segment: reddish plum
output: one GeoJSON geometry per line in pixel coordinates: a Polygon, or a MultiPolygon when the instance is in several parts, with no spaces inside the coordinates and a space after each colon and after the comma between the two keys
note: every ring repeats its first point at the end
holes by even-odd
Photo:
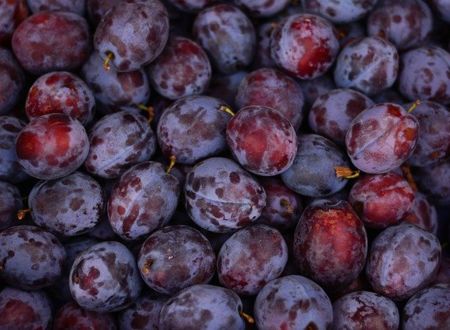
{"type": "Polygon", "coordinates": [[[415,225],[423,229],[436,235],[438,234],[438,219],[436,209],[432,204],[428,202],[425,195],[416,191],[414,199],[413,204],[410,210],[403,216],[402,221],[410,223],[415,225]]]}
{"type": "Polygon", "coordinates": [[[18,162],[16,151],[16,139],[18,134],[26,125],[20,120],[11,116],[0,116],[0,179],[14,183],[20,182],[24,180],[28,177],[18,162]]]}
{"type": "Polygon", "coordinates": [[[0,48],[0,115],[9,113],[16,105],[18,101],[25,84],[25,77],[22,69],[16,61],[9,50],[0,48]]]}
{"type": "Polygon", "coordinates": [[[0,230],[10,227],[16,219],[16,214],[23,206],[22,198],[19,189],[15,186],[11,184],[6,182],[0,181],[0,192],[1,190],[0,199],[0,230]]]}
{"type": "Polygon", "coordinates": [[[83,329],[102,330],[115,330],[117,329],[114,318],[111,314],[94,312],[85,310],[73,302],[69,302],[60,308],[55,316],[52,330],[79,330],[83,329]]]}
{"type": "Polygon", "coordinates": [[[367,13],[371,11],[376,4],[378,0],[368,0],[364,1],[356,0],[336,0],[332,1],[324,0],[316,0],[312,1],[308,0],[301,0],[302,4],[305,11],[320,15],[335,23],[346,23],[356,21],[364,17],[367,13]]]}

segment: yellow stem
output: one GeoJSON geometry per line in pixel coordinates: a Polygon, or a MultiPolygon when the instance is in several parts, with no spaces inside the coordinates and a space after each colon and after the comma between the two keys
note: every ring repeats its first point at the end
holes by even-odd
{"type": "Polygon", "coordinates": [[[294,212],[294,210],[291,204],[288,200],[283,198],[283,199],[280,200],[280,205],[286,208],[286,213],[291,214],[295,213],[294,212]]]}
{"type": "Polygon", "coordinates": [[[114,60],[114,54],[112,52],[108,51],[107,53],[106,51],[106,58],[104,60],[103,64],[103,68],[107,71],[109,71],[111,68],[110,62],[113,60],[114,60]]]}
{"type": "Polygon", "coordinates": [[[415,110],[417,106],[421,104],[421,101],[420,100],[416,100],[410,107],[407,111],[409,113],[410,113],[415,110]]]}
{"type": "Polygon", "coordinates": [[[234,115],[235,117],[235,114],[229,106],[223,105],[221,106],[220,106],[219,110],[227,113],[233,117],[234,115]]]}
{"type": "Polygon", "coordinates": [[[176,163],[176,156],[173,155],[169,157],[170,162],[168,167],[166,171],[167,174],[169,174],[171,170],[172,170],[176,163]]]}
{"type": "Polygon", "coordinates": [[[147,106],[144,104],[138,104],[137,107],[141,110],[147,112],[148,120],[149,123],[151,123],[154,118],[155,114],[154,113],[154,108],[151,106],[147,106]]]}
{"type": "Polygon", "coordinates": [[[402,165],[401,168],[403,174],[410,186],[414,192],[417,192],[418,190],[417,184],[416,184],[411,171],[410,166],[406,165],[402,165]]]}
{"type": "Polygon", "coordinates": [[[339,178],[351,179],[359,177],[360,173],[360,171],[358,170],[353,170],[347,167],[342,167],[336,166],[335,169],[336,176],[339,178]]]}
{"type": "Polygon", "coordinates": [[[253,317],[249,315],[242,311],[238,313],[240,314],[240,316],[244,319],[246,323],[251,325],[255,324],[255,321],[253,317]]]}
{"type": "Polygon", "coordinates": [[[19,220],[23,220],[26,216],[27,214],[31,212],[31,209],[29,208],[27,209],[22,209],[17,212],[17,219],[19,220]]]}

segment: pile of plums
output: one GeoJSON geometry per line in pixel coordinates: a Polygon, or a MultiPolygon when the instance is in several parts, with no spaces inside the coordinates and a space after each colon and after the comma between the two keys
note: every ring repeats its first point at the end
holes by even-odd
{"type": "Polygon", "coordinates": [[[450,0],[232,0],[0,0],[0,330],[140,329],[195,330],[450,329],[450,0]]]}

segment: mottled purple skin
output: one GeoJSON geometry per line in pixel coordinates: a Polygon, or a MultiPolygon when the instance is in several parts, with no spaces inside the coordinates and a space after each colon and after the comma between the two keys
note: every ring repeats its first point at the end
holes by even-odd
{"type": "Polygon", "coordinates": [[[132,254],[125,246],[120,243],[112,241],[107,241],[94,245],[78,255],[73,264],[70,274],[70,287],[71,293],[76,302],[83,308],[93,311],[102,312],[112,312],[121,310],[127,307],[137,299],[140,293],[142,284],[136,264],[136,262],[132,254]]]}
{"type": "Polygon", "coordinates": [[[302,195],[313,197],[322,197],[334,194],[343,188],[349,180],[336,177],[335,167],[349,167],[350,165],[348,160],[342,151],[330,140],[317,134],[306,134],[298,136],[298,149],[293,163],[291,167],[280,176],[287,187],[302,195]]]}
{"type": "Polygon", "coordinates": [[[28,6],[33,14],[40,11],[61,11],[72,12],[77,14],[83,17],[85,10],[85,0],[27,0],[28,6]]]}
{"type": "Polygon", "coordinates": [[[100,221],[104,206],[104,202],[102,189],[99,183],[92,178],[80,172],[76,172],[61,179],[41,182],[35,185],[29,194],[28,201],[33,221],[39,226],[57,234],[64,236],[75,236],[83,234],[93,229],[100,221]]]}
{"type": "Polygon", "coordinates": [[[101,20],[106,13],[108,11],[114,6],[118,4],[124,0],[86,0],[86,4],[87,16],[92,26],[95,27],[99,24],[101,20]]]}
{"type": "Polygon", "coordinates": [[[391,172],[390,173],[375,175],[369,175],[359,178],[351,189],[348,200],[359,215],[366,226],[380,229],[397,224],[411,211],[414,203],[414,192],[407,181],[401,175],[391,172]]]}
{"type": "Polygon", "coordinates": [[[379,2],[380,4],[370,15],[367,21],[367,27],[368,35],[373,36],[378,36],[389,40],[400,50],[407,49],[413,47],[420,46],[426,39],[432,30],[433,26],[433,18],[431,10],[423,0],[404,0],[388,1],[384,0],[379,2]]]}
{"type": "Polygon", "coordinates": [[[297,151],[297,136],[294,128],[288,119],[279,112],[265,106],[251,105],[242,109],[227,123],[226,136],[227,143],[235,159],[247,170],[255,174],[263,176],[273,176],[284,172],[293,164],[297,151]]]}
{"type": "Polygon", "coordinates": [[[402,68],[399,75],[399,90],[405,97],[411,101],[419,100],[428,100],[444,104],[450,104],[450,54],[442,48],[432,46],[428,46],[414,49],[403,54],[401,58],[402,68]]]}
{"type": "Polygon", "coordinates": [[[241,82],[238,89],[235,102],[237,107],[241,108],[252,105],[268,107],[273,109],[279,112],[289,120],[296,131],[299,129],[304,115],[303,111],[304,99],[302,90],[298,83],[287,75],[275,69],[267,68],[262,68],[248,74],[241,82]]]}
{"type": "Polygon", "coordinates": [[[117,329],[114,318],[112,314],[88,311],[80,307],[75,302],[69,302],[60,308],[55,316],[52,330],[84,329],[101,330],[115,330],[117,329]]]}
{"type": "Polygon", "coordinates": [[[333,315],[332,305],[328,297],[321,287],[309,279],[305,277],[297,275],[290,275],[271,281],[261,290],[256,298],[254,308],[254,315],[257,327],[261,330],[284,329],[325,329],[331,327],[332,323],[333,315]]]}
{"type": "Polygon", "coordinates": [[[255,55],[253,62],[253,66],[256,68],[267,68],[276,67],[275,61],[271,58],[271,47],[270,47],[272,31],[273,31],[276,25],[271,22],[267,22],[257,26],[257,47],[255,55]]]}
{"type": "Polygon", "coordinates": [[[36,290],[53,285],[61,277],[64,260],[66,256],[64,248],[54,235],[35,226],[27,226],[23,225],[8,228],[0,232],[0,265],[2,270],[0,273],[0,279],[9,285],[25,290],[36,290]]]}
{"type": "Polygon", "coordinates": [[[115,70],[122,72],[127,72],[137,70],[143,66],[152,62],[162,51],[167,42],[169,35],[169,20],[167,11],[163,4],[158,0],[151,0],[143,2],[122,2],[113,7],[105,14],[97,27],[94,37],[94,47],[104,60],[110,51],[114,56],[111,63],[115,70]]]}
{"type": "Polygon", "coordinates": [[[8,45],[10,41],[12,35],[17,26],[29,15],[29,10],[26,3],[26,0],[16,0],[10,1],[4,0],[0,2],[0,45],[8,45]]]}
{"type": "Polygon", "coordinates": [[[352,120],[360,113],[367,108],[374,105],[373,101],[363,94],[351,89],[335,89],[320,96],[316,99],[309,112],[308,121],[310,127],[314,132],[330,139],[334,142],[340,144],[345,144],[345,136],[352,120]]]}
{"type": "Polygon", "coordinates": [[[231,236],[222,246],[218,255],[217,264],[218,277],[221,284],[240,295],[256,295],[262,288],[268,282],[279,277],[283,271],[288,259],[288,248],[282,236],[277,230],[265,225],[257,224],[240,230],[231,236]]]}
{"type": "Polygon", "coordinates": [[[450,22],[450,1],[446,0],[431,0],[430,2],[439,13],[443,20],[447,21],[445,22],[450,22]]]}
{"type": "Polygon", "coordinates": [[[199,13],[196,18],[193,24],[193,35],[210,56],[218,71],[227,74],[233,73],[244,67],[248,66],[252,61],[256,48],[256,34],[253,24],[245,14],[235,6],[228,4],[218,4],[209,7],[199,13]]]}
{"type": "Polygon", "coordinates": [[[368,95],[374,95],[392,86],[397,78],[399,67],[399,55],[394,45],[387,41],[379,37],[367,37],[356,39],[348,43],[341,51],[337,59],[334,74],[334,78],[337,86],[341,88],[352,88],[360,91],[368,95]]]}
{"type": "Polygon", "coordinates": [[[278,13],[284,9],[289,5],[289,0],[233,0],[236,5],[244,7],[252,16],[259,17],[267,17],[272,16],[278,13]]]}
{"type": "Polygon", "coordinates": [[[178,9],[182,11],[189,12],[196,12],[201,10],[205,8],[214,2],[214,0],[167,0],[168,4],[169,3],[178,9]]]}
{"type": "Polygon", "coordinates": [[[128,240],[134,240],[140,238],[165,225],[171,218],[177,206],[180,192],[180,187],[178,179],[170,174],[166,173],[165,169],[162,164],[150,161],[138,164],[132,167],[123,174],[112,192],[108,202],[108,217],[113,230],[122,238],[128,240]]]}
{"type": "Polygon", "coordinates": [[[377,174],[388,172],[397,168],[409,158],[413,152],[418,139],[419,131],[419,123],[416,117],[408,113],[399,105],[392,103],[380,103],[368,108],[359,114],[351,123],[346,135],[345,141],[348,155],[355,166],[366,173],[377,174]]]}
{"type": "Polygon", "coordinates": [[[236,163],[231,160],[224,158],[217,157],[210,158],[198,164],[188,173],[184,189],[186,210],[193,221],[202,228],[212,232],[223,233],[242,228],[252,223],[259,218],[266,203],[266,195],[264,190],[249,173],[245,171],[236,163]]]}
{"type": "Polygon", "coordinates": [[[19,163],[27,174],[36,178],[44,180],[50,180],[60,178],[70,174],[79,168],[83,163],[88,155],[90,145],[85,129],[79,121],[64,114],[47,114],[33,119],[24,127],[18,135],[16,141],[16,152],[19,163]]]}
{"type": "Polygon", "coordinates": [[[25,84],[25,77],[23,71],[9,50],[0,48],[0,116],[9,113],[16,105],[18,101],[25,84]]]}
{"type": "Polygon", "coordinates": [[[23,206],[22,198],[19,189],[15,186],[11,184],[6,182],[0,181],[0,192],[1,190],[0,199],[0,230],[10,227],[16,219],[16,214],[23,206]]]}
{"type": "Polygon", "coordinates": [[[28,177],[18,162],[16,151],[16,138],[20,131],[25,127],[25,123],[15,117],[9,116],[0,116],[0,180],[8,181],[13,183],[17,183],[23,181],[28,177]]]}
{"type": "Polygon", "coordinates": [[[344,329],[367,330],[399,330],[400,320],[399,312],[394,302],[387,298],[375,293],[367,291],[358,291],[345,295],[333,303],[333,325],[332,329],[344,329]]]}
{"type": "Polygon", "coordinates": [[[212,75],[210,62],[204,50],[195,42],[187,38],[175,36],[169,40],[167,45],[159,57],[149,66],[147,70],[150,81],[152,85],[159,94],[172,100],[175,100],[185,96],[203,93],[207,88],[212,75]]]}
{"type": "Polygon", "coordinates": [[[337,88],[333,79],[330,75],[326,74],[311,80],[300,80],[299,83],[303,91],[304,98],[305,100],[305,104],[311,106],[315,101],[318,97],[337,88]]]}
{"type": "Polygon", "coordinates": [[[149,295],[142,295],[133,305],[121,312],[118,318],[119,326],[121,330],[138,330],[142,329],[153,330],[160,330],[159,326],[160,312],[163,305],[167,299],[162,297],[154,298],[149,295]]]}
{"type": "Polygon", "coordinates": [[[29,17],[18,26],[13,35],[12,40],[12,48],[19,62],[25,70],[34,75],[41,75],[48,72],[55,71],[71,71],[80,67],[87,59],[91,51],[90,36],[88,24],[84,18],[74,13],[57,11],[41,11],[29,17]]]}
{"type": "Polygon", "coordinates": [[[149,160],[155,152],[156,148],[156,137],[147,119],[143,116],[137,113],[129,111],[122,111],[102,117],[92,128],[89,137],[91,146],[85,164],[86,170],[95,175],[108,179],[117,178],[132,165],[149,160]]]}
{"type": "Polygon", "coordinates": [[[84,125],[92,121],[94,114],[95,100],[92,92],[83,80],[68,72],[53,72],[44,75],[38,78],[29,89],[25,106],[25,113],[30,120],[33,118],[50,113],[64,113],[78,120],[84,125]]]}
{"type": "Polygon", "coordinates": [[[303,211],[303,205],[300,196],[291,190],[278,178],[264,178],[259,180],[265,191],[267,196],[267,200],[266,205],[262,212],[261,217],[258,221],[258,223],[262,223],[276,228],[282,230],[286,230],[295,227],[301,214],[303,211]]]}
{"type": "Polygon", "coordinates": [[[438,270],[440,262],[441,248],[439,241],[434,235],[414,225],[408,224],[402,224],[389,227],[383,231],[376,237],[371,246],[366,266],[366,275],[374,291],[392,299],[396,301],[401,301],[410,297],[418,291],[425,287],[432,281],[438,270]]]}
{"type": "MultiPolygon", "coordinates": [[[[450,155],[450,113],[447,108],[437,103],[428,101],[423,101],[411,112],[418,120],[420,129],[416,147],[410,158],[408,158],[408,163],[414,166],[427,166],[439,162],[439,160],[446,158],[450,155]]],[[[413,104],[409,104],[404,107],[409,108],[413,104]]]]}
{"type": "Polygon", "coordinates": [[[450,202],[450,160],[445,160],[436,164],[425,167],[419,168],[414,173],[414,177],[421,191],[425,193],[432,201],[439,205],[448,205],[450,202]]]}
{"type": "Polygon", "coordinates": [[[166,329],[177,330],[196,329],[209,330],[222,329],[245,330],[245,323],[239,314],[242,310],[242,303],[238,295],[231,290],[217,286],[202,284],[200,285],[195,285],[185,289],[167,301],[162,308],[160,316],[160,329],[166,329]]]}
{"type": "Polygon", "coordinates": [[[226,143],[225,134],[226,126],[231,116],[220,108],[227,107],[224,102],[219,99],[206,96],[198,96],[194,95],[183,98],[175,102],[164,110],[158,123],[157,134],[159,145],[163,153],[166,157],[175,156],[177,163],[186,164],[194,164],[203,158],[214,156],[220,153],[226,149],[226,143]]]}
{"type": "Polygon", "coordinates": [[[137,105],[146,105],[150,97],[150,90],[148,78],[143,69],[127,72],[116,72],[113,67],[108,71],[103,68],[103,61],[97,52],[93,52],[82,68],[82,74],[86,82],[93,92],[99,108],[103,113],[110,113],[120,110],[130,109],[137,110],[137,105]]]}
{"type": "Polygon", "coordinates": [[[51,303],[47,296],[43,291],[27,292],[8,287],[5,287],[0,293],[0,315],[2,316],[0,319],[0,328],[5,330],[10,329],[22,329],[27,330],[46,329],[50,329],[52,318],[52,308],[51,303]]]}
{"type": "Polygon", "coordinates": [[[183,289],[196,284],[205,284],[209,282],[214,274],[216,258],[211,245],[207,239],[198,231],[188,226],[177,225],[179,226],[167,226],[155,232],[146,239],[141,248],[138,259],[138,267],[142,277],[146,284],[152,289],[163,294],[173,295],[183,289]]]}
{"type": "Polygon", "coordinates": [[[425,195],[416,191],[414,199],[413,204],[410,210],[403,216],[402,221],[410,223],[415,225],[427,231],[432,233],[437,236],[438,232],[438,219],[436,209],[432,204],[428,202],[425,195]]]}
{"type": "Polygon", "coordinates": [[[288,17],[281,22],[273,30],[271,44],[271,55],[277,65],[300,79],[313,79],[326,73],[333,63],[339,51],[339,43],[334,28],[330,22],[318,16],[307,14],[297,14],[288,17]]]}
{"type": "Polygon", "coordinates": [[[336,1],[320,0],[302,0],[301,2],[305,11],[317,14],[326,18],[334,23],[347,23],[356,21],[364,17],[374,7],[378,0],[368,0],[364,1],[354,0],[340,0],[336,1]]]}
{"type": "Polygon", "coordinates": [[[234,104],[236,95],[241,81],[249,72],[243,71],[239,71],[232,74],[226,75],[214,74],[208,89],[207,94],[210,96],[218,98],[224,101],[233,108],[237,106],[234,104]]]}
{"type": "Polygon", "coordinates": [[[294,234],[293,253],[297,267],[304,274],[325,287],[333,288],[346,286],[356,279],[363,269],[366,260],[368,244],[366,232],[362,221],[358,217],[347,201],[334,202],[326,200],[320,200],[312,203],[304,211],[299,221],[294,234]]]}
{"type": "Polygon", "coordinates": [[[403,310],[402,316],[403,324],[402,329],[406,330],[425,329],[445,329],[449,327],[450,323],[450,285],[439,285],[424,289],[415,294],[406,304],[403,310]]]}

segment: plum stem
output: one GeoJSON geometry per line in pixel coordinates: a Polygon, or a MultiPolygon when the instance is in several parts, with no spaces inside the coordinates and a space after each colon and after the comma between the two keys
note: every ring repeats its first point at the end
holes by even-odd
{"type": "Polygon", "coordinates": [[[359,177],[360,173],[360,170],[353,170],[347,167],[343,167],[337,166],[335,169],[336,176],[339,178],[351,179],[359,177]]]}
{"type": "Polygon", "coordinates": [[[293,214],[294,212],[294,208],[293,208],[291,203],[286,199],[285,200],[284,198],[280,200],[280,204],[281,206],[286,208],[286,213],[289,214],[293,214]]]}
{"type": "Polygon", "coordinates": [[[246,312],[240,311],[239,313],[241,317],[245,320],[246,323],[251,325],[255,324],[255,321],[253,317],[248,314],[244,313],[246,312]]]}
{"type": "Polygon", "coordinates": [[[27,209],[22,209],[17,212],[17,219],[19,220],[23,220],[26,216],[27,214],[31,212],[31,209],[29,208],[27,209]]]}
{"type": "Polygon", "coordinates": [[[147,106],[144,104],[138,104],[137,107],[141,110],[147,112],[148,120],[149,123],[151,123],[154,118],[155,114],[154,113],[154,108],[151,106],[147,106]]]}
{"type": "Polygon", "coordinates": [[[142,272],[143,271],[144,274],[148,274],[150,271],[150,269],[153,264],[153,260],[149,259],[145,262],[142,272]]]}
{"type": "Polygon", "coordinates": [[[407,111],[409,113],[410,113],[415,110],[417,106],[421,104],[421,101],[420,100],[416,100],[409,108],[407,111]]]}
{"type": "Polygon", "coordinates": [[[112,60],[114,60],[114,55],[111,51],[107,51],[106,54],[106,58],[105,58],[103,63],[103,67],[106,71],[110,71],[111,67],[110,63],[111,63],[112,60]]]}
{"type": "Polygon", "coordinates": [[[414,179],[409,165],[402,165],[401,168],[403,174],[410,186],[414,192],[417,192],[418,190],[417,184],[416,184],[414,179]]]}
{"type": "Polygon", "coordinates": [[[171,170],[172,170],[176,163],[176,157],[175,155],[171,155],[169,158],[170,162],[168,167],[166,171],[167,174],[169,174],[171,170]]]}
{"type": "Polygon", "coordinates": [[[221,106],[220,106],[219,110],[224,112],[232,116],[232,117],[236,115],[235,114],[229,106],[223,105],[221,106]]]}

